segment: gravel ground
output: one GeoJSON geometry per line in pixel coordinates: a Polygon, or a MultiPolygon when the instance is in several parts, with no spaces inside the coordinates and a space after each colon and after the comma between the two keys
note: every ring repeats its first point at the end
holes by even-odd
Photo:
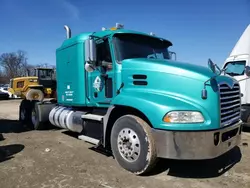
{"type": "Polygon", "coordinates": [[[5,101],[0,101],[0,130],[6,140],[0,141],[0,187],[3,188],[34,188],[93,188],[97,187],[104,188],[147,188],[160,187],[168,188],[172,187],[199,188],[231,187],[250,188],[250,167],[249,163],[250,157],[250,152],[248,144],[250,140],[250,133],[244,131],[241,145],[225,155],[219,158],[213,160],[199,161],[185,161],[161,160],[155,169],[151,174],[142,177],[136,176],[122,169],[113,158],[92,150],[93,146],[83,141],[77,139],[63,130],[29,131],[22,127],[18,122],[18,107],[21,100],[9,100],[5,101]]]}

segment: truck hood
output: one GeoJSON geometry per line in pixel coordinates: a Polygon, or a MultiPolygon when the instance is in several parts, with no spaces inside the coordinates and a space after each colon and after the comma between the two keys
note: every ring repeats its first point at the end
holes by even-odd
{"type": "MultiPolygon", "coordinates": [[[[221,99],[220,94],[220,84],[224,84],[229,86],[229,88],[234,85],[235,80],[232,77],[220,75],[206,84],[206,89],[207,99],[202,99],[202,91],[204,88],[204,83],[215,74],[208,68],[201,66],[167,60],[145,59],[127,59],[122,62],[121,71],[117,73],[122,75],[117,78],[121,77],[121,81],[123,85],[121,92],[117,97],[113,104],[127,105],[124,103],[135,104],[134,107],[143,111],[150,110],[151,120],[156,127],[162,129],[169,129],[174,128],[203,130],[208,129],[218,129],[221,125],[220,123],[222,116],[220,108],[221,104],[221,100],[231,100],[226,98],[221,99]],[[200,111],[203,115],[206,121],[205,123],[199,124],[190,124],[189,129],[187,124],[180,124],[176,125],[170,124],[163,124],[160,126],[162,118],[167,112],[176,110],[187,110],[200,111]],[[159,121],[155,121],[157,118],[159,121]]],[[[116,89],[120,88],[119,84],[116,89]]]]}
{"type": "Polygon", "coordinates": [[[178,76],[190,78],[198,80],[203,82],[215,75],[210,69],[204,66],[196,65],[188,63],[169,60],[152,59],[142,58],[138,58],[134,59],[127,59],[122,61],[123,67],[126,69],[132,69],[137,70],[135,69],[140,69],[143,71],[150,71],[163,72],[167,74],[178,75],[178,76]]]}

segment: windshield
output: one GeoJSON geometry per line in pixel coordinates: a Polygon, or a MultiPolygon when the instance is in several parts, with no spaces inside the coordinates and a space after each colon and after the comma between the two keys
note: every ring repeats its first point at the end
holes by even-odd
{"type": "Polygon", "coordinates": [[[170,59],[170,55],[168,49],[168,48],[171,44],[170,42],[161,40],[153,37],[135,34],[117,34],[114,38],[115,43],[116,53],[118,61],[121,61],[125,59],[136,58],[145,58],[164,59],[170,59]]]}
{"type": "Polygon", "coordinates": [[[53,72],[53,70],[49,69],[40,69],[37,71],[39,71],[38,75],[39,79],[44,80],[51,80],[53,72]]]}
{"type": "Polygon", "coordinates": [[[233,62],[228,62],[225,67],[226,68],[225,73],[231,76],[235,76],[244,75],[246,61],[235,61],[233,62]]]}

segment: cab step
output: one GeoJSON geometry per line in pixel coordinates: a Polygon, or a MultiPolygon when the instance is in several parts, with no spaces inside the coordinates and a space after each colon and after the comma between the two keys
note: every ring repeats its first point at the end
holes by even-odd
{"type": "Polygon", "coordinates": [[[97,121],[102,122],[103,118],[103,116],[102,115],[90,114],[85,114],[81,116],[82,119],[93,120],[97,121]]]}
{"type": "Polygon", "coordinates": [[[86,142],[88,142],[95,145],[99,145],[100,144],[100,140],[90,137],[84,135],[80,135],[79,137],[78,135],[78,139],[82,140],[86,142]]]}

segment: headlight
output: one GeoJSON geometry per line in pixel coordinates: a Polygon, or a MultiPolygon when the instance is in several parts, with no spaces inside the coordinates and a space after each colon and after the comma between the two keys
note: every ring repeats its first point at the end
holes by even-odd
{"type": "Polygon", "coordinates": [[[164,122],[171,123],[200,123],[204,122],[204,119],[201,113],[200,112],[192,111],[173,111],[168,113],[163,117],[164,122]]]}

